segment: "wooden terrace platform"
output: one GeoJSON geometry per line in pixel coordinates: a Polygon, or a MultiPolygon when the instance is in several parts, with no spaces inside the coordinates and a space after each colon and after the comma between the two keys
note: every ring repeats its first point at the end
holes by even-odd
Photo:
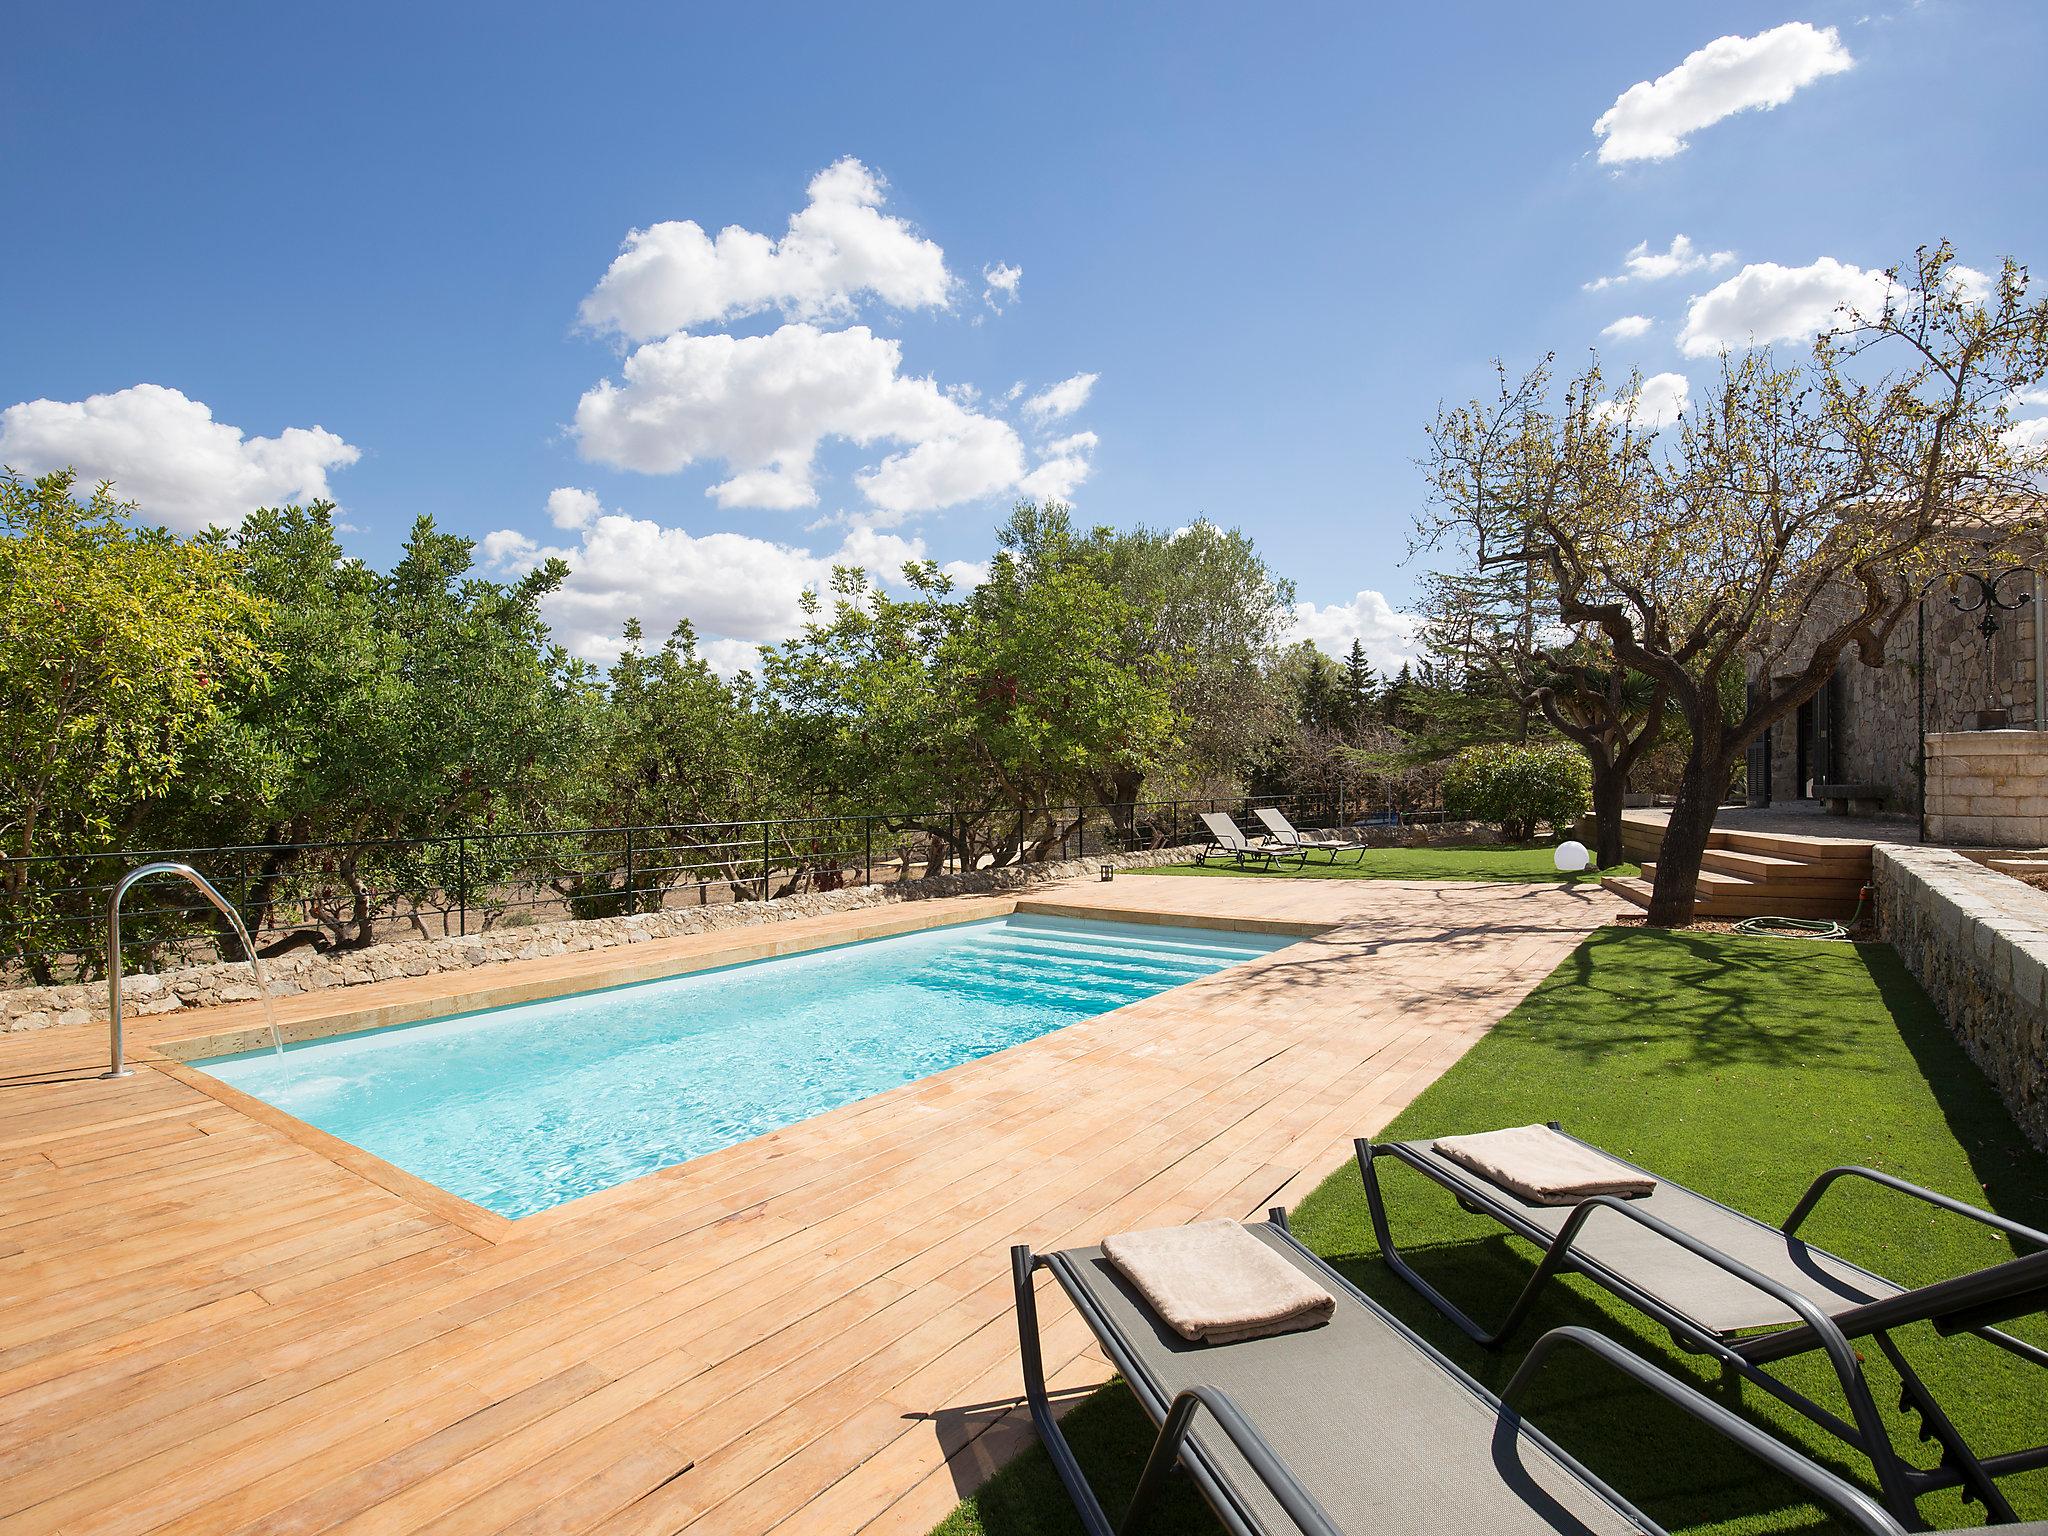
{"type": "MultiPolygon", "coordinates": [[[[1237,968],[753,1140],[516,1222],[495,1217],[217,1085],[158,1051],[175,1037],[251,1026],[254,1005],[136,1021],[137,1074],[106,1082],[103,1026],[0,1036],[0,1536],[210,1536],[262,1532],[921,1533],[1031,1435],[1019,1393],[1006,1250],[1016,1240],[1050,1248],[1133,1227],[1252,1212],[1296,1199],[1444,1069],[1619,906],[1596,888],[1128,877],[1047,894],[1060,909],[1327,929],[1237,968]]],[[[1005,896],[887,908],[286,999],[280,1012],[299,1031],[342,1009],[383,1019],[444,1011],[507,988],[543,995],[742,958],[751,952],[997,914],[1017,901],[1005,896]]],[[[1108,1374],[1073,1316],[1048,1306],[1047,1349],[1056,1387],[1082,1389],[1108,1374]]]]}

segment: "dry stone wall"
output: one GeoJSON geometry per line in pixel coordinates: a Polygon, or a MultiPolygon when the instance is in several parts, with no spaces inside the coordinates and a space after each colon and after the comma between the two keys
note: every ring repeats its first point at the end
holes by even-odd
{"type": "MultiPolygon", "coordinates": [[[[919,900],[1014,890],[1093,875],[1106,863],[1125,868],[1187,862],[1197,851],[1185,848],[952,874],[882,886],[871,886],[629,916],[502,929],[469,936],[392,942],[340,953],[297,952],[264,962],[272,995],[285,996],[445,972],[459,972],[494,963],[579,952],[919,900]]],[[[141,1016],[257,999],[258,991],[249,965],[237,961],[123,978],[123,1012],[141,1016]]],[[[105,983],[0,990],[0,1033],[107,1020],[105,983]]]]}
{"type": "Polygon", "coordinates": [[[2024,1134],[2036,1146],[2048,1152],[2048,895],[1950,849],[1880,843],[1873,853],[1880,936],[1891,943],[1931,998],[1944,1021],[1999,1092],[2024,1134]]]}
{"type": "MultiPolygon", "coordinates": [[[[499,929],[476,935],[390,942],[341,953],[296,952],[264,962],[273,995],[285,996],[401,978],[462,971],[502,961],[528,959],[912,901],[976,893],[1018,890],[1068,879],[1092,877],[1105,862],[1122,869],[1191,862],[1200,850],[1184,847],[1025,866],[1011,866],[888,884],[619,917],[499,929]]],[[[259,995],[249,965],[235,961],[123,978],[124,1013],[134,1017],[253,1000],[259,995]]],[[[107,1020],[107,993],[104,983],[0,990],[0,1033],[107,1020]]],[[[1474,821],[1427,826],[1359,829],[1358,840],[1373,847],[1487,844],[1498,840],[1498,830],[1474,821]]]]}

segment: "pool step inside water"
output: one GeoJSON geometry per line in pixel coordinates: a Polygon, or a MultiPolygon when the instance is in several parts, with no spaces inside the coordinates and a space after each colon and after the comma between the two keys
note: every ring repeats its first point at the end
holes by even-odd
{"type": "Polygon", "coordinates": [[[506,1216],[524,1216],[1002,1049],[1281,948],[1292,938],[1233,931],[1015,915],[290,1047],[281,1057],[259,1052],[196,1063],[225,1081],[454,1193],[506,1216]]]}

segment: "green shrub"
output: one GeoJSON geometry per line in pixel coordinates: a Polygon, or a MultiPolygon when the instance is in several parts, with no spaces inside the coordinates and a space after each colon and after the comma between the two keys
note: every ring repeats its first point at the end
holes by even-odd
{"type": "Polygon", "coordinates": [[[1569,744],[1518,745],[1509,743],[1470,747],[1457,754],[1443,780],[1445,804],[1452,815],[1496,823],[1508,841],[1526,841],[1534,839],[1538,824],[1546,822],[1561,834],[1589,810],[1591,795],[1590,766],[1584,754],[1569,744]]]}

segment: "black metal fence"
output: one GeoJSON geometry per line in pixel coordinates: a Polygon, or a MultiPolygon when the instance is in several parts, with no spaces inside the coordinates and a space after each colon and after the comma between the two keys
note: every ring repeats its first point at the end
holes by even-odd
{"type": "MultiPolygon", "coordinates": [[[[1206,840],[1200,813],[1226,811],[1257,835],[1256,809],[1275,805],[1303,829],[1379,819],[1386,813],[1332,795],[1224,797],[1002,810],[785,817],[705,823],[501,832],[463,832],[429,838],[134,850],[0,860],[0,982],[85,981],[103,973],[107,898],[123,872],[144,861],[170,858],[193,864],[237,907],[262,953],[273,955],[299,947],[356,948],[395,938],[469,935],[505,926],[653,912],[670,907],[756,900],[982,868],[1174,847],[1206,840]]],[[[182,882],[160,881],[138,887],[123,906],[123,966],[149,970],[239,955],[219,916],[182,882]]]]}

